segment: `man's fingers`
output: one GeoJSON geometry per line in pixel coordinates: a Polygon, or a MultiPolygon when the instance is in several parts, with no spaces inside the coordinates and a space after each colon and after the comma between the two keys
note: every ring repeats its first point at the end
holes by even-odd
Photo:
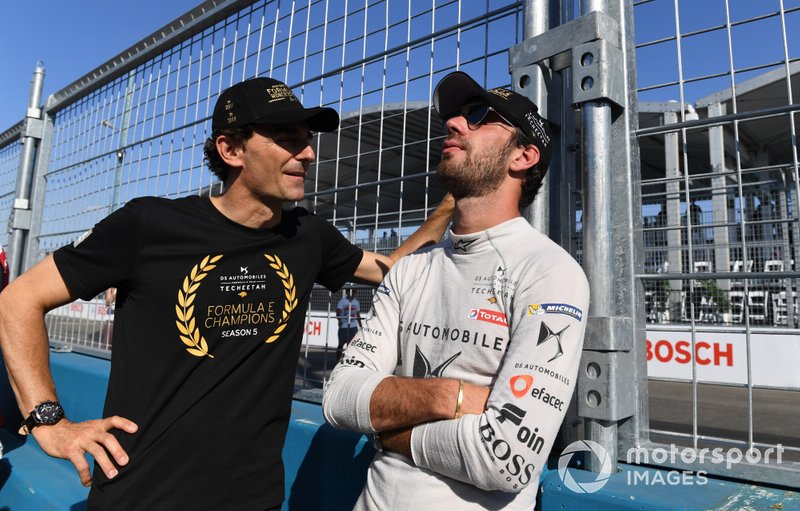
{"type": "Polygon", "coordinates": [[[65,419],[54,425],[34,429],[34,435],[42,448],[50,455],[67,459],[72,462],[76,469],[82,484],[86,486],[91,485],[92,481],[88,463],[84,454],[87,453],[93,457],[97,465],[110,480],[118,474],[117,465],[124,466],[130,461],[127,454],[111,431],[115,429],[131,434],[138,430],[137,424],[123,417],[114,416],[104,419],[73,423],[65,419]]]}
{"type": "Polygon", "coordinates": [[[107,452],[113,457],[117,464],[122,465],[126,465],[129,460],[127,453],[125,451],[114,436],[108,433],[100,437],[99,441],[104,447],[107,452]]]}
{"type": "Polygon", "coordinates": [[[103,419],[104,425],[104,429],[108,430],[109,429],[113,428],[122,430],[130,434],[135,433],[138,429],[138,425],[135,423],[125,418],[118,416],[114,416],[103,419]]]}
{"type": "MultiPolygon", "coordinates": [[[[113,416],[100,420],[100,426],[106,433],[100,436],[97,440],[114,459],[120,465],[126,465],[129,459],[127,454],[114,436],[107,432],[113,429],[118,429],[130,434],[135,433],[138,429],[138,425],[128,419],[118,416],[113,416]]],[[[104,471],[110,479],[114,476],[109,475],[109,471],[104,469],[104,471]]],[[[116,475],[116,469],[113,474],[116,475]]]]}
{"type": "Polygon", "coordinates": [[[92,482],[92,479],[89,468],[89,464],[83,454],[83,450],[77,449],[71,452],[68,458],[70,462],[74,465],[78,473],[82,485],[86,487],[90,486],[92,482]]]}
{"type": "Polygon", "coordinates": [[[93,442],[86,446],[86,451],[94,458],[95,462],[109,479],[113,478],[117,475],[118,471],[112,462],[103,446],[97,443],[93,442]]]}

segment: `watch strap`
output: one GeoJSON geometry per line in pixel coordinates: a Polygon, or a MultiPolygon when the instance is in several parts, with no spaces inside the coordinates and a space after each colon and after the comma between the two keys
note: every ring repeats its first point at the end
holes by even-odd
{"type": "Polygon", "coordinates": [[[19,429],[18,433],[21,435],[30,435],[32,428],[36,426],[36,421],[33,415],[33,411],[29,416],[23,420],[19,429]]]}

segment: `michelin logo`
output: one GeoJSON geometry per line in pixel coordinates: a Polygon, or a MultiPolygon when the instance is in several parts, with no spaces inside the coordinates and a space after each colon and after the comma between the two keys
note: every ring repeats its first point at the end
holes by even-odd
{"type": "Polygon", "coordinates": [[[582,319],[582,310],[569,304],[557,303],[544,303],[542,304],[532,304],[528,305],[528,316],[535,316],[547,313],[550,314],[561,314],[570,316],[579,321],[582,319]]]}

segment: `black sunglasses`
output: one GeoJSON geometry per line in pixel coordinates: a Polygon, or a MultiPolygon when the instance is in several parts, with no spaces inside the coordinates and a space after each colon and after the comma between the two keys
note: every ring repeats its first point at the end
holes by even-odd
{"type": "Polygon", "coordinates": [[[502,121],[510,126],[514,127],[514,124],[492,107],[484,104],[477,104],[464,107],[459,111],[443,120],[443,127],[447,131],[446,122],[453,117],[462,116],[466,119],[468,126],[471,130],[474,130],[487,121],[486,119],[490,112],[494,113],[502,121]]]}

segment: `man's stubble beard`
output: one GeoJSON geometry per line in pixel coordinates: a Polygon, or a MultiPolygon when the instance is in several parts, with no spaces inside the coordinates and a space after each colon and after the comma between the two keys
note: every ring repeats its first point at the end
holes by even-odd
{"type": "Polygon", "coordinates": [[[459,163],[449,156],[443,157],[437,169],[437,176],[444,187],[457,199],[484,196],[496,191],[502,183],[506,174],[506,163],[513,146],[509,143],[497,150],[485,149],[478,154],[469,142],[458,136],[451,136],[450,139],[455,139],[463,150],[465,154],[463,161],[459,163]]]}

